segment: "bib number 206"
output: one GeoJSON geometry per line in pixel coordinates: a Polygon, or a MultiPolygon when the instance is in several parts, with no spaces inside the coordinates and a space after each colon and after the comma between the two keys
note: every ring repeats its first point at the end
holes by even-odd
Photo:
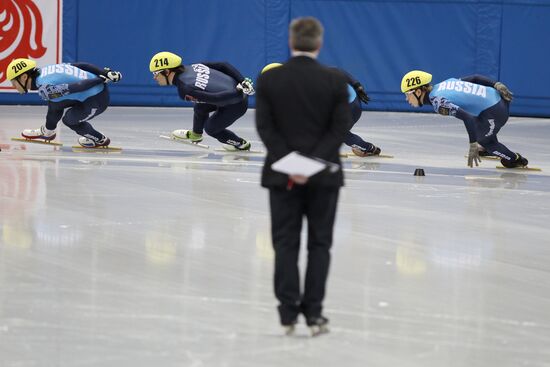
{"type": "Polygon", "coordinates": [[[17,73],[17,72],[22,70],[23,68],[27,67],[27,64],[23,61],[20,62],[12,66],[13,71],[17,73]]]}

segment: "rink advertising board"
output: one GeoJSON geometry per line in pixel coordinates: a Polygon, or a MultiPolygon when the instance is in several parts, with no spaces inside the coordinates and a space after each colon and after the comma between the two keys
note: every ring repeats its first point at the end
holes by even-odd
{"type": "Polygon", "coordinates": [[[16,58],[27,58],[35,60],[38,65],[47,65],[61,62],[62,16],[62,0],[0,0],[0,92],[16,91],[6,79],[6,68],[11,61],[16,58]]]}

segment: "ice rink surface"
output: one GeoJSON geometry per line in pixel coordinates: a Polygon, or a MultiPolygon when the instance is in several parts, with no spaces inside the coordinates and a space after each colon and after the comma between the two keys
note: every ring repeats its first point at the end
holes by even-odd
{"type": "MultiPolygon", "coordinates": [[[[0,106],[0,343],[0,366],[110,366],[213,366],[266,367],[299,366],[333,367],[550,366],[550,119],[512,118],[499,134],[499,140],[528,158],[531,166],[542,168],[542,172],[495,169],[496,162],[485,160],[479,168],[466,167],[467,135],[461,120],[429,114],[365,112],[353,130],[395,158],[345,158],[346,182],[339,205],[325,313],[331,320],[331,334],[312,339],[302,322],[295,337],[285,337],[279,326],[272,289],[273,262],[266,191],[258,186],[263,155],[221,153],[218,142],[206,136],[207,150],[158,138],[174,129],[191,127],[192,109],[112,107],[91,123],[124,150],[118,153],[73,152],[77,136],[63,125],[58,138],[65,144],[61,149],[9,141],[24,128],[37,128],[43,123],[46,107],[0,106]],[[426,177],[414,177],[415,168],[424,168],[426,177]]],[[[262,150],[250,111],[231,128],[262,150]]]]}

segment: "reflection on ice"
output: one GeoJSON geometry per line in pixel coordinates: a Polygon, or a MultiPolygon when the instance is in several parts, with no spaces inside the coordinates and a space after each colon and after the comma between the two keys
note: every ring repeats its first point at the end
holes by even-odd
{"type": "MultiPolygon", "coordinates": [[[[124,150],[116,154],[93,154],[12,143],[9,138],[20,133],[22,120],[31,121],[43,107],[1,107],[0,119],[0,354],[3,366],[59,365],[206,366],[446,366],[544,366],[548,359],[550,292],[550,226],[550,147],[547,143],[549,120],[513,117],[500,138],[512,141],[542,172],[497,171],[491,161],[473,169],[465,166],[463,128],[460,124],[442,126],[438,115],[365,112],[354,131],[378,143],[392,158],[343,159],[347,180],[340,198],[326,308],[333,333],[311,341],[301,324],[296,338],[284,338],[277,322],[272,286],[273,255],[266,192],[258,185],[263,156],[217,152],[217,141],[206,137],[209,151],[157,138],[160,133],[191,126],[190,109],[111,108],[93,123],[124,150]],[[414,177],[415,168],[424,168],[425,177],[414,177]]],[[[253,147],[260,149],[251,111],[234,125],[235,131],[253,139],[253,147]]],[[[63,127],[58,138],[72,144],[75,135],[63,127]]]]}

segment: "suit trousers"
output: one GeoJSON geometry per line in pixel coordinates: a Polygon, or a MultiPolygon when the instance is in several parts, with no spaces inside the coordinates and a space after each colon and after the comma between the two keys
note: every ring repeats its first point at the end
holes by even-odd
{"type": "Polygon", "coordinates": [[[289,190],[283,187],[269,187],[270,193],[271,225],[272,238],[275,254],[275,269],[274,282],[275,294],[280,303],[278,308],[281,324],[288,325],[295,322],[299,313],[303,313],[306,318],[317,317],[321,315],[330,261],[330,249],[332,244],[333,230],[340,186],[311,186],[307,185],[295,185],[289,190]],[[302,221],[305,216],[307,220],[307,269],[305,275],[305,282],[303,294],[300,289],[300,273],[298,267],[302,221]]]}

